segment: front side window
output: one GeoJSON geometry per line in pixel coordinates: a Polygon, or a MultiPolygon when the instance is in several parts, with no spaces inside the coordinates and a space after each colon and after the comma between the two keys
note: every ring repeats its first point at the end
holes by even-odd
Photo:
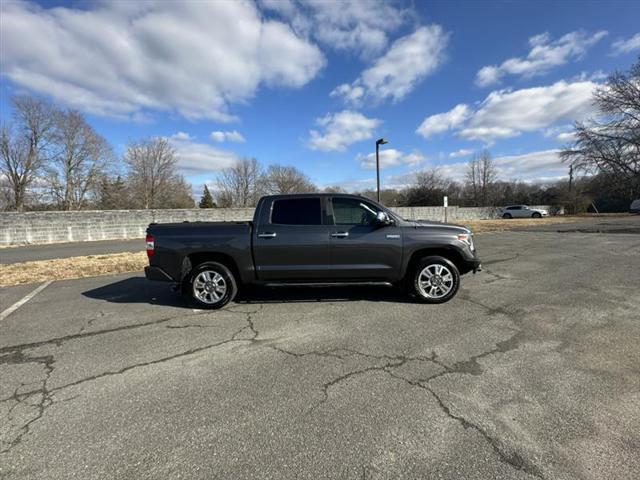
{"type": "Polygon", "coordinates": [[[271,218],[271,224],[294,225],[321,225],[321,203],[320,198],[291,198],[289,199],[274,200],[271,218]]]}
{"type": "Polygon", "coordinates": [[[333,198],[332,201],[334,220],[336,225],[362,225],[369,226],[375,223],[377,213],[377,209],[369,204],[360,200],[351,198],[333,198]]]}

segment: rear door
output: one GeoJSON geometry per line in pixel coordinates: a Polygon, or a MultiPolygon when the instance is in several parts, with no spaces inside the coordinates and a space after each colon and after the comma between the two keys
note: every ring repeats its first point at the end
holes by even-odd
{"type": "Polygon", "coordinates": [[[394,280],[399,275],[402,259],[402,229],[394,225],[378,226],[375,220],[379,208],[373,204],[361,199],[350,197],[332,197],[328,206],[329,219],[333,219],[334,226],[331,232],[331,266],[333,277],[339,279],[370,280],[394,280]]]}
{"type": "Polygon", "coordinates": [[[510,212],[514,218],[521,218],[523,215],[522,206],[512,206],[510,212]]]}
{"type": "Polygon", "coordinates": [[[330,264],[329,249],[329,233],[332,226],[322,223],[325,216],[324,198],[317,196],[307,197],[277,197],[266,206],[259,222],[254,229],[254,256],[258,279],[268,281],[286,281],[323,279],[328,277],[330,264]]]}

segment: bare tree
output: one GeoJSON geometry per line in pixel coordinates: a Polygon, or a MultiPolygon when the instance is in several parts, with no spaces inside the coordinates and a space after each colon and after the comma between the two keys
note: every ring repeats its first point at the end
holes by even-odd
{"type": "Polygon", "coordinates": [[[49,146],[54,126],[54,109],[49,103],[27,96],[16,96],[12,98],[13,112],[13,118],[11,124],[3,126],[0,133],[0,172],[9,184],[12,193],[11,203],[12,208],[18,211],[23,210],[27,193],[39,174],[49,146]]]}
{"type": "Polygon", "coordinates": [[[338,185],[334,185],[336,186],[328,186],[323,189],[324,194],[325,193],[346,193],[346,190],[342,187],[338,185]]]}
{"type": "Polygon", "coordinates": [[[640,194],[640,56],[628,73],[613,73],[604,85],[594,91],[594,102],[601,114],[601,119],[575,123],[575,143],[561,152],[561,157],[575,168],[592,173],[603,173],[615,179],[627,189],[630,200],[640,194]]]}
{"type": "Polygon", "coordinates": [[[255,158],[244,158],[239,160],[231,167],[222,170],[217,180],[218,187],[220,192],[218,202],[222,206],[230,206],[247,207],[254,206],[260,196],[264,191],[264,178],[262,169],[255,158]]]}
{"type": "Polygon", "coordinates": [[[264,177],[264,182],[266,193],[272,194],[307,193],[315,191],[316,187],[305,174],[293,166],[270,165],[264,177]]]}
{"type": "Polygon", "coordinates": [[[125,162],[128,167],[128,177],[133,196],[138,198],[142,207],[146,209],[159,207],[163,189],[169,186],[176,174],[176,168],[177,160],[175,156],[175,151],[166,138],[158,137],[153,137],[130,143],[125,154],[125,162]]]}
{"type": "Polygon", "coordinates": [[[451,180],[443,176],[437,168],[433,168],[416,173],[414,184],[403,192],[401,197],[396,201],[400,204],[408,206],[426,206],[441,205],[444,196],[447,195],[452,184],[451,180]]]}
{"type": "Polygon", "coordinates": [[[491,201],[491,193],[492,187],[497,179],[497,171],[493,160],[489,151],[483,150],[478,153],[469,161],[466,174],[467,185],[471,191],[475,206],[487,206],[491,201]]]}
{"type": "Polygon", "coordinates": [[[185,180],[183,176],[175,174],[168,181],[166,185],[163,189],[157,200],[157,208],[179,209],[190,208],[188,209],[195,208],[195,202],[192,195],[192,186],[185,180]]]}
{"type": "Polygon", "coordinates": [[[53,139],[55,146],[55,151],[46,167],[47,174],[46,178],[51,194],[64,210],[80,209],[84,206],[88,193],[96,189],[111,155],[111,150],[106,140],[95,132],[93,128],[87,123],[83,115],[75,110],[56,112],[53,139]]]}

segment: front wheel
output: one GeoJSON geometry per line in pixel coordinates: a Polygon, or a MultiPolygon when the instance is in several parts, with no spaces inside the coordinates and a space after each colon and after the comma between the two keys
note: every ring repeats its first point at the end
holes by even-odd
{"type": "Polygon", "coordinates": [[[460,275],[456,266],[449,260],[440,256],[429,256],[420,260],[416,266],[413,273],[412,290],[418,301],[425,303],[437,304],[446,302],[455,296],[459,288],[460,282],[460,275]]]}
{"type": "Polygon", "coordinates": [[[215,262],[206,262],[199,265],[195,268],[190,276],[188,284],[188,291],[193,302],[200,308],[217,309],[222,307],[234,299],[238,291],[237,284],[233,274],[225,265],[215,262]]]}
{"type": "Polygon", "coordinates": [[[507,219],[511,219],[512,217],[512,215],[508,213],[504,213],[502,218],[507,219]]]}
{"type": "Polygon", "coordinates": [[[541,218],[541,214],[537,212],[535,212],[532,214],[532,218],[541,218]]]}

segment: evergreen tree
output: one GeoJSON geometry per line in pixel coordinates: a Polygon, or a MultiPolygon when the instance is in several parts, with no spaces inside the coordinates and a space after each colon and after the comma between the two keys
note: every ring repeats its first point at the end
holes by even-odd
{"type": "Polygon", "coordinates": [[[210,192],[206,184],[205,183],[203,194],[201,199],[199,203],[199,208],[214,208],[217,206],[216,205],[210,192]]]}

